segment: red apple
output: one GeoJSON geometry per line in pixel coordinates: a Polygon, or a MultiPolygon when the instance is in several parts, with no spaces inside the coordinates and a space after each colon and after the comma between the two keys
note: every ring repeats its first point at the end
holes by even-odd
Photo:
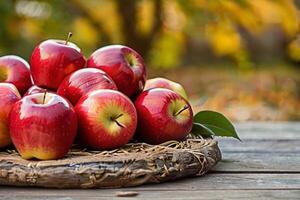
{"type": "Polygon", "coordinates": [[[189,133],[191,131],[193,114],[191,107],[187,101],[180,95],[168,89],[156,88],[154,89],[146,90],[139,95],[135,101],[135,105],[138,114],[138,118],[137,139],[152,144],[159,144],[171,140],[175,140],[179,141],[184,139],[189,133]]]}
{"type": "Polygon", "coordinates": [[[10,123],[9,123],[11,138],[13,143],[22,157],[22,158],[27,159],[35,158],[43,160],[56,159],[63,157],[67,153],[73,142],[77,131],[77,118],[73,107],[68,101],[58,95],[52,93],[48,93],[38,93],[26,96],[14,104],[10,114],[10,123]]]}
{"type": "Polygon", "coordinates": [[[48,90],[35,85],[34,85],[32,86],[31,86],[23,96],[25,96],[38,93],[44,93],[45,91],[50,92],[52,92],[48,90]]]}
{"type": "Polygon", "coordinates": [[[4,147],[10,144],[11,142],[9,131],[8,122],[9,124],[9,114],[15,102],[16,102],[21,99],[21,97],[17,89],[13,84],[7,83],[0,83],[0,132],[0,148],[4,147]]]}
{"type": "Polygon", "coordinates": [[[31,67],[32,76],[35,84],[41,87],[44,87],[49,89],[56,90],[63,79],[68,75],[75,71],[84,67],[86,62],[84,57],[79,48],[74,44],[68,41],[56,40],[51,40],[44,41],[37,46],[32,53],[30,61],[31,67]]]}
{"type": "Polygon", "coordinates": [[[98,69],[92,68],[84,68],[86,69],[81,69],[73,73],[64,79],[62,83],[60,85],[57,91],[58,94],[66,98],[74,105],[77,103],[81,96],[97,89],[110,89],[117,90],[117,87],[111,78],[103,71],[98,69]]]}
{"type": "Polygon", "coordinates": [[[106,72],[113,80],[116,84],[119,90],[126,95],[130,97],[139,93],[143,90],[146,79],[146,69],[145,64],[143,59],[137,52],[130,48],[125,46],[119,45],[111,45],[99,49],[94,52],[90,57],[87,62],[87,66],[100,69],[106,72]]]}
{"type": "Polygon", "coordinates": [[[146,90],[154,88],[164,88],[169,89],[179,94],[186,99],[188,99],[188,97],[182,85],[173,81],[169,80],[165,78],[157,77],[159,78],[148,79],[146,82],[144,90],[146,90]]]}
{"type": "Polygon", "coordinates": [[[29,64],[22,58],[14,55],[7,55],[9,56],[4,56],[0,57],[0,82],[12,83],[13,84],[17,87],[18,91],[22,94],[26,92],[28,88],[32,86],[32,82],[31,77],[29,64]]]}
{"type": "Polygon", "coordinates": [[[126,144],[133,136],[136,129],[137,121],[137,116],[135,108],[133,104],[128,97],[118,91],[103,89],[94,91],[93,91],[82,97],[78,102],[75,108],[78,117],[79,127],[79,138],[87,145],[92,148],[102,150],[118,148],[126,144]]]}

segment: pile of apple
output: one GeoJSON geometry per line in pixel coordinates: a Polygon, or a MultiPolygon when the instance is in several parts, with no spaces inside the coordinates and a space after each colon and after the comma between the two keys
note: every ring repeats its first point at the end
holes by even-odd
{"type": "Polygon", "coordinates": [[[163,78],[155,78],[146,81],[146,67],[142,57],[135,51],[128,47],[120,45],[111,45],[96,50],[86,61],[78,46],[70,42],[68,37],[67,41],[59,40],[47,40],[40,43],[33,51],[30,60],[30,65],[22,58],[10,55],[0,57],[0,148],[5,147],[12,142],[21,156],[25,159],[37,158],[43,160],[61,158],[67,153],[74,141],[92,149],[107,150],[121,147],[133,139],[152,144],[159,144],[171,140],[182,140],[191,132],[193,113],[182,85],[163,78]]]}

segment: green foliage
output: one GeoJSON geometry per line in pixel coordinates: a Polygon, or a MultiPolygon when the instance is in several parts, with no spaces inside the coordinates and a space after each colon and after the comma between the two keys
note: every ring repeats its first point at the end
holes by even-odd
{"type": "Polygon", "coordinates": [[[200,135],[205,137],[214,135],[217,136],[228,137],[232,137],[237,139],[240,140],[239,136],[238,136],[237,132],[232,124],[223,114],[214,111],[204,110],[206,111],[201,111],[197,113],[194,117],[194,119],[193,128],[191,132],[196,135],[200,135]]]}
{"type": "Polygon", "coordinates": [[[179,65],[180,63],[180,59],[182,52],[183,54],[182,47],[179,43],[179,42],[175,36],[171,34],[163,34],[155,43],[150,55],[151,56],[151,60],[150,66],[152,66],[155,68],[165,68],[163,69],[173,68],[179,65]]]}
{"type": "MultiPolygon", "coordinates": [[[[0,54],[16,54],[28,59],[34,47],[38,42],[50,38],[65,39],[68,32],[73,32],[72,42],[77,43],[87,57],[97,48],[109,44],[116,43],[128,45],[140,52],[150,65],[156,68],[163,68],[167,69],[179,66],[183,63],[196,64],[189,61],[199,57],[205,58],[212,54],[216,57],[229,58],[241,66],[249,66],[254,53],[248,48],[247,44],[259,37],[266,31],[274,30],[271,34],[277,34],[280,29],[280,38],[276,42],[284,41],[285,46],[298,32],[298,11],[293,0],[279,0],[275,1],[263,0],[216,0],[212,1],[196,0],[176,0],[172,1],[156,0],[72,0],[65,1],[59,0],[22,0],[6,1],[2,0],[0,4],[0,54]]],[[[289,48],[289,54],[293,59],[298,56],[296,44],[289,48]]]]}

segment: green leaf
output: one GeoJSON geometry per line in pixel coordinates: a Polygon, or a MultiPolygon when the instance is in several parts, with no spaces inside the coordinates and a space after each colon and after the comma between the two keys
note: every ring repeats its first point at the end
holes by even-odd
{"type": "Polygon", "coordinates": [[[192,134],[196,135],[200,135],[204,137],[210,137],[214,135],[215,135],[214,132],[203,125],[199,123],[193,122],[193,126],[191,131],[192,133],[192,134]]]}
{"type": "Polygon", "coordinates": [[[213,133],[213,135],[227,137],[232,137],[237,139],[240,140],[239,136],[238,136],[237,132],[232,124],[223,114],[214,111],[204,110],[206,111],[201,111],[197,113],[194,117],[194,120],[192,133],[201,135],[204,134],[203,136],[206,136],[213,133]],[[193,131],[194,129],[195,133],[193,131]]]}

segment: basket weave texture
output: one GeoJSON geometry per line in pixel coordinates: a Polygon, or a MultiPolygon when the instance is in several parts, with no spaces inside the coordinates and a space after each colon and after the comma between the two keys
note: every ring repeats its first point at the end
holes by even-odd
{"type": "Polygon", "coordinates": [[[65,158],[57,160],[42,161],[32,160],[24,160],[14,151],[5,151],[0,152],[0,185],[25,186],[29,186],[55,188],[114,188],[134,186],[150,183],[158,183],[186,177],[203,175],[221,160],[221,153],[216,141],[212,139],[194,138],[189,138],[182,142],[172,141],[167,142],[160,145],[151,145],[143,143],[131,143],[121,148],[110,151],[91,151],[83,149],[72,149],[65,158]]]}

